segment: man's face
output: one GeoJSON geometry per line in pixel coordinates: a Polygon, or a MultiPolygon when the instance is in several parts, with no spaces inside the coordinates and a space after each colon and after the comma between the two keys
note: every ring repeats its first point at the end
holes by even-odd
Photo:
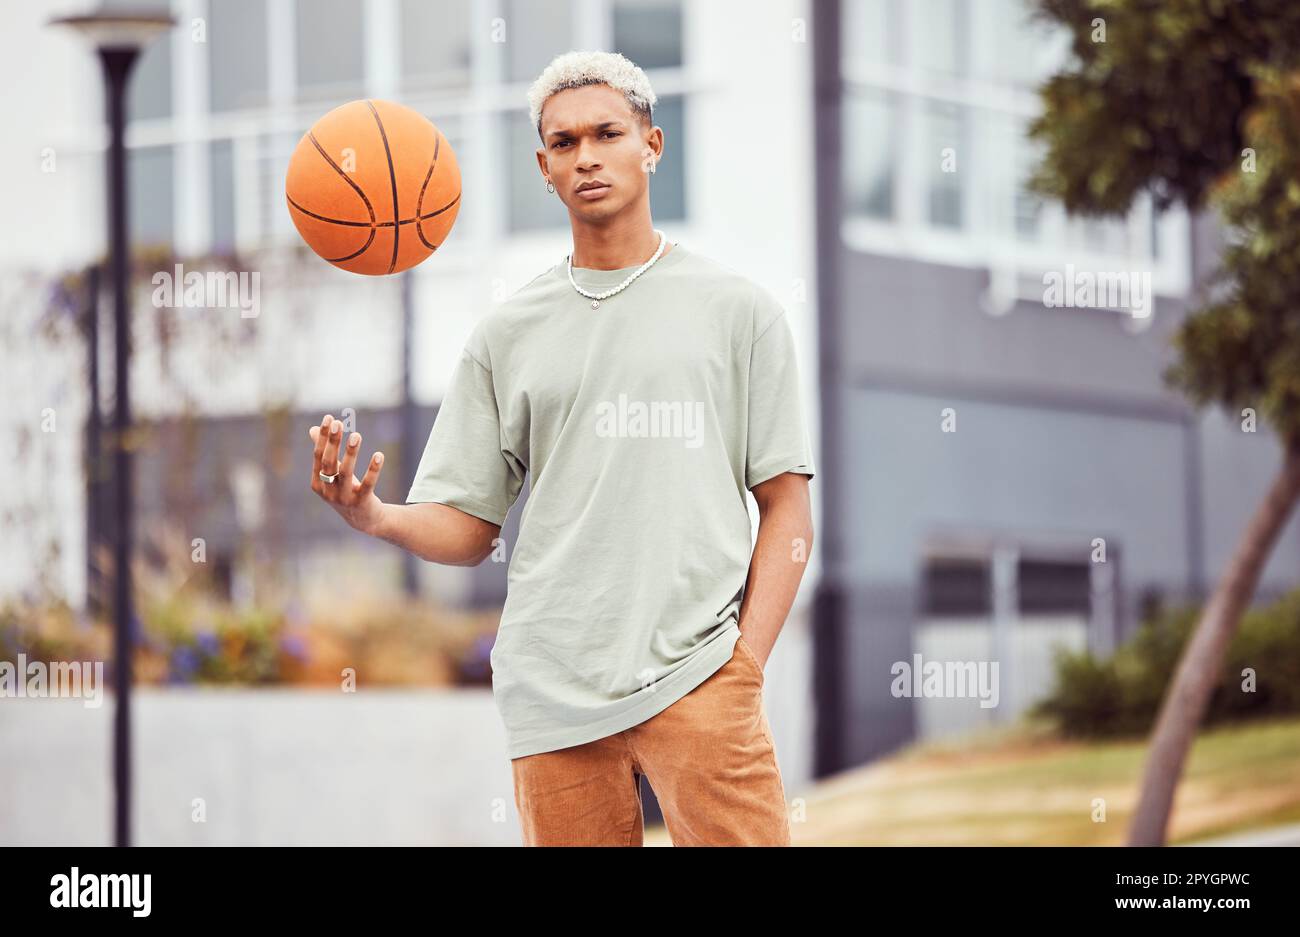
{"type": "Polygon", "coordinates": [[[657,127],[646,129],[622,94],[606,85],[598,84],[562,90],[546,100],[541,117],[542,148],[536,152],[544,177],[552,180],[557,194],[571,212],[589,219],[609,218],[645,196],[651,163],[662,150],[662,131],[657,127]]]}

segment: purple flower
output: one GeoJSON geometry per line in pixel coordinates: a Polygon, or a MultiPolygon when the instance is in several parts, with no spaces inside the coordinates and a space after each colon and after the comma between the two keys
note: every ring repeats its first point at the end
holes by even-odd
{"type": "Polygon", "coordinates": [[[495,635],[480,635],[475,640],[470,649],[459,662],[459,669],[462,679],[468,682],[480,683],[491,677],[490,659],[491,651],[495,641],[495,635]]]}
{"type": "Polygon", "coordinates": [[[301,661],[306,661],[309,657],[309,652],[305,641],[302,635],[294,632],[287,632],[281,636],[280,645],[282,650],[301,661]]]}
{"type": "Polygon", "coordinates": [[[199,665],[198,656],[194,649],[187,646],[176,647],[171,656],[170,665],[173,682],[183,682],[189,680],[197,670],[199,665]]]}
{"type": "Polygon", "coordinates": [[[220,650],[220,643],[216,634],[210,631],[202,631],[196,637],[196,642],[199,649],[203,654],[210,657],[218,655],[220,650]]]}

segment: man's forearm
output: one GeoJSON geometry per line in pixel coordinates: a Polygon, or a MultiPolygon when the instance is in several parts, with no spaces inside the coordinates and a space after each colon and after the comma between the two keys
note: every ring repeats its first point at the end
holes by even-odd
{"type": "Polygon", "coordinates": [[[379,524],[370,533],[376,537],[410,552],[424,560],[446,565],[469,566],[477,565],[492,552],[494,541],[501,531],[498,526],[441,503],[425,502],[410,504],[384,504],[379,524]]]}
{"type": "Polygon", "coordinates": [[[763,508],[740,613],[739,626],[745,639],[761,662],[765,663],[791,609],[806,567],[813,536],[812,526],[806,504],[795,498],[774,499],[763,508]]]}

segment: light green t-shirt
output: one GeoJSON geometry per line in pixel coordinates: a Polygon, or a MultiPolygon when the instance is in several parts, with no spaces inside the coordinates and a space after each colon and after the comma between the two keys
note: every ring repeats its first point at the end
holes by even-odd
{"type": "MultiPolygon", "coordinates": [[[[725,266],[677,244],[623,291],[593,306],[569,282],[566,260],[543,272],[478,321],[461,352],[406,501],[443,503],[501,525],[531,471],[530,489],[508,567],[507,597],[491,657],[493,694],[507,730],[509,758],[578,745],[639,725],[690,692],[731,658],[753,543],[745,490],[786,471],[814,476],[813,456],[802,411],[793,336],[782,306],[768,290],[725,266]]],[[[617,286],[636,266],[613,270],[574,267],[574,280],[593,293],[617,286]]]]}

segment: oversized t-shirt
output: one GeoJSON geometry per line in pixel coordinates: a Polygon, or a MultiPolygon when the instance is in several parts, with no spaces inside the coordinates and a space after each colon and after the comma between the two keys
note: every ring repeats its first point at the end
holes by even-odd
{"type": "MultiPolygon", "coordinates": [[[[753,543],[745,490],[786,471],[814,476],[813,456],[802,411],[793,335],[783,308],[768,290],[722,264],[676,244],[626,289],[593,305],[569,283],[567,259],[539,275],[477,321],[459,357],[406,500],[444,503],[492,523],[502,524],[530,474],[530,486],[508,567],[507,596],[491,657],[493,698],[505,725],[509,758],[579,745],[640,724],[684,696],[732,658],[753,543]]],[[[638,265],[614,270],[574,267],[574,281],[592,293],[619,285],[638,265]]]]}

